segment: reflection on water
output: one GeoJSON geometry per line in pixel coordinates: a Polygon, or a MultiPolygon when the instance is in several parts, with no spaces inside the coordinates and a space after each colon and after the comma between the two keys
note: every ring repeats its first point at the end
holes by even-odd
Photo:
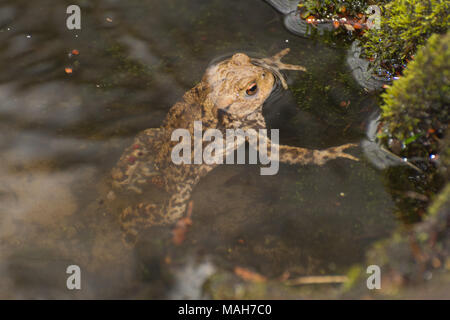
{"type": "Polygon", "coordinates": [[[392,166],[406,165],[406,163],[399,157],[391,153],[387,150],[383,148],[377,140],[377,134],[379,123],[379,116],[378,112],[371,116],[367,126],[367,137],[361,143],[362,148],[366,156],[371,163],[376,167],[380,169],[385,169],[392,166]]]}
{"type": "Polygon", "coordinates": [[[323,148],[362,139],[366,120],[377,104],[353,83],[344,63],[344,51],[290,35],[282,26],[281,16],[262,1],[197,0],[141,1],[82,1],[82,31],[70,31],[65,28],[65,10],[69,1],[3,1],[0,13],[0,182],[0,296],[7,298],[162,298],[201,297],[201,283],[216,269],[232,270],[236,265],[252,269],[269,277],[277,277],[287,271],[294,275],[344,274],[352,264],[363,261],[365,249],[374,241],[387,235],[394,225],[393,205],[383,186],[380,173],[364,159],[358,163],[338,159],[323,167],[281,167],[278,176],[259,176],[259,167],[242,165],[220,167],[198,185],[194,193],[193,224],[182,246],[173,246],[169,227],[151,230],[143,242],[133,249],[123,246],[115,209],[104,209],[101,198],[109,171],[135,134],[146,128],[159,126],[171,106],[200,79],[208,64],[216,58],[238,51],[267,56],[288,45],[292,51],[287,61],[308,67],[308,74],[288,73],[288,81],[297,99],[289,92],[264,107],[269,126],[280,129],[281,142],[312,148],[323,148]],[[83,271],[82,291],[76,292],[66,290],[66,266],[78,264],[83,271]],[[344,108],[341,101],[352,101],[344,108]],[[74,71],[70,74],[64,72],[67,67],[74,71]],[[75,48],[79,55],[69,54],[75,48]]]}

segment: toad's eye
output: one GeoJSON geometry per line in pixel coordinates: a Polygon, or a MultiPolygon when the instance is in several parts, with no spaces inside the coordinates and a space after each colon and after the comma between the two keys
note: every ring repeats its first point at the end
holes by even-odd
{"type": "Polygon", "coordinates": [[[246,94],[250,96],[254,95],[255,94],[256,94],[258,88],[256,83],[253,83],[249,85],[246,90],[246,94]]]}

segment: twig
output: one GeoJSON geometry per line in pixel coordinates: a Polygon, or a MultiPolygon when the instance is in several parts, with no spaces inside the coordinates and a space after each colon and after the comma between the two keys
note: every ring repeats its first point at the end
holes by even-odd
{"type": "Polygon", "coordinates": [[[392,156],[401,162],[407,165],[421,173],[423,173],[423,170],[422,170],[407,160],[405,162],[402,158],[391,152],[382,146],[380,146],[380,149],[384,152],[392,156]]]}
{"type": "Polygon", "coordinates": [[[326,276],[309,276],[301,277],[285,281],[285,284],[289,286],[301,285],[310,284],[327,284],[340,283],[344,283],[348,281],[348,277],[346,276],[336,276],[328,275],[326,276]]]}

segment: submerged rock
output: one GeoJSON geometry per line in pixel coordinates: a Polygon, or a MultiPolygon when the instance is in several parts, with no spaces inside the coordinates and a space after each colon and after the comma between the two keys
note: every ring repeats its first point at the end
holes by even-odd
{"type": "MultiPolygon", "coordinates": [[[[309,23],[304,19],[302,19],[297,9],[298,0],[265,0],[277,10],[284,15],[284,26],[293,34],[303,37],[310,37],[314,35],[324,36],[325,34],[330,33],[334,30],[333,24],[330,22],[320,23],[316,25],[309,23]]],[[[352,43],[347,55],[347,62],[357,83],[368,91],[374,91],[379,90],[386,84],[390,84],[391,80],[384,77],[376,76],[375,71],[368,60],[360,57],[362,50],[357,40],[352,43]]]]}
{"type": "Polygon", "coordinates": [[[362,49],[359,44],[359,41],[355,40],[348,51],[347,58],[347,63],[351,70],[352,74],[354,78],[358,83],[360,85],[368,91],[374,91],[382,89],[384,85],[390,84],[391,80],[385,77],[380,76],[376,76],[373,67],[371,67],[369,61],[361,57],[362,49]]]}
{"type": "Polygon", "coordinates": [[[321,35],[333,30],[333,25],[329,23],[320,24],[316,26],[310,24],[300,17],[297,7],[299,3],[299,0],[266,0],[266,2],[273,6],[276,10],[285,15],[284,20],[284,24],[287,29],[292,33],[299,36],[304,37],[309,37],[315,33],[321,35]]]}
{"type": "Polygon", "coordinates": [[[280,12],[284,14],[288,14],[296,10],[299,2],[299,0],[266,0],[266,2],[273,6],[276,9],[280,12]]]}

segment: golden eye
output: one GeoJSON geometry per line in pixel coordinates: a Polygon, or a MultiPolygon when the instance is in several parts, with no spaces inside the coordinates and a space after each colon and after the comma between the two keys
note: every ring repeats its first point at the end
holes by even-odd
{"type": "Polygon", "coordinates": [[[258,88],[256,83],[253,83],[249,85],[246,90],[246,94],[250,96],[254,95],[255,94],[256,94],[258,88]]]}

